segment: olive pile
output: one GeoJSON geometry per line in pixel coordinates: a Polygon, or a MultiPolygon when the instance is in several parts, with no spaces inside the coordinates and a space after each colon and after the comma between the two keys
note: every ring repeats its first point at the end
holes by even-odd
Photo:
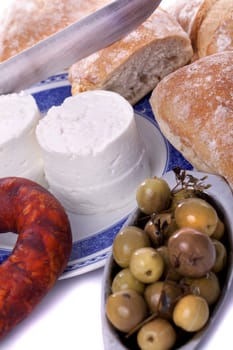
{"type": "Polygon", "coordinates": [[[106,316],[119,333],[121,341],[130,349],[153,350],[165,350],[178,348],[192,337],[194,333],[202,329],[207,323],[213,308],[220,296],[222,286],[224,282],[227,258],[227,251],[225,241],[225,228],[224,221],[216,205],[205,192],[206,187],[202,181],[187,175],[185,171],[176,170],[177,185],[171,190],[166,181],[158,177],[146,179],[137,189],[136,198],[140,213],[134,225],[124,227],[115,237],[112,250],[115,267],[112,276],[111,292],[106,301],[106,316]]]}

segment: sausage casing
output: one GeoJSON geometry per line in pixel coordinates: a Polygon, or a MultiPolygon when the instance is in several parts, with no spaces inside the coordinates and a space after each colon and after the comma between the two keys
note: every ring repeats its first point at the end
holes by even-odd
{"type": "Polygon", "coordinates": [[[6,335],[13,327],[24,319],[41,300],[53,286],[66,267],[72,248],[72,239],[71,230],[68,218],[62,206],[54,196],[41,186],[29,180],[16,177],[0,178],[0,233],[7,232],[13,232],[18,234],[17,240],[14,248],[11,254],[0,266],[0,337],[6,335]]]}

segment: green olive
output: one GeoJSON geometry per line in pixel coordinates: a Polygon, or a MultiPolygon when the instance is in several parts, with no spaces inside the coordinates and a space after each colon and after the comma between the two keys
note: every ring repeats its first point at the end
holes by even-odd
{"type": "Polygon", "coordinates": [[[223,270],[223,269],[226,265],[227,259],[227,251],[225,246],[224,245],[224,244],[217,240],[213,239],[213,241],[216,251],[216,258],[215,263],[212,269],[213,272],[218,273],[223,270]]]}
{"type": "Polygon", "coordinates": [[[132,273],[137,279],[143,283],[152,283],[156,281],[160,278],[163,273],[164,268],[164,264],[163,260],[161,256],[154,248],[150,247],[144,247],[146,248],[141,248],[135,251],[134,252],[131,257],[129,267],[132,273]]]}
{"type": "Polygon", "coordinates": [[[176,333],[172,325],[168,321],[161,318],[157,318],[145,324],[139,331],[137,335],[137,341],[139,346],[141,350],[167,350],[171,349],[174,345],[176,341],[176,333]]]}
{"type": "Polygon", "coordinates": [[[184,199],[197,197],[194,190],[190,189],[182,189],[178,191],[174,193],[173,193],[171,205],[171,209],[174,210],[176,210],[175,209],[179,203],[183,201],[184,199]]]}
{"type": "Polygon", "coordinates": [[[212,239],[221,240],[224,234],[225,228],[225,226],[223,222],[218,218],[218,220],[217,225],[215,230],[211,236],[212,239]]]}
{"type": "Polygon", "coordinates": [[[117,263],[120,266],[124,268],[129,266],[129,264],[130,258],[133,252],[139,248],[143,247],[150,246],[150,241],[148,235],[141,229],[135,226],[126,226],[117,234],[114,240],[112,250],[114,259],[117,263]]]}
{"type": "Polygon", "coordinates": [[[209,318],[209,306],[204,298],[196,295],[186,295],[178,301],[174,309],[173,316],[173,320],[176,325],[181,328],[188,332],[194,332],[198,331],[203,328],[206,324],[209,318]]]}
{"type": "Polygon", "coordinates": [[[166,213],[165,211],[165,213],[161,213],[151,217],[151,218],[146,224],[144,228],[145,232],[148,234],[153,245],[153,246],[158,247],[165,243],[172,234],[177,230],[177,226],[175,220],[170,212],[166,213]]]}
{"type": "Polygon", "coordinates": [[[171,195],[171,191],[167,183],[164,179],[157,177],[149,178],[140,184],[136,192],[136,198],[138,206],[142,212],[149,215],[156,212],[160,212],[163,210],[168,208],[170,201],[171,195]]]}
{"type": "Polygon", "coordinates": [[[211,272],[208,272],[205,277],[195,279],[185,278],[182,282],[189,286],[190,291],[194,294],[202,296],[207,301],[208,305],[213,305],[217,301],[219,297],[221,292],[220,285],[218,278],[215,273],[211,272]]]}
{"type": "Polygon", "coordinates": [[[137,325],[146,317],[147,313],[147,307],[143,297],[138,293],[134,290],[127,290],[119,291],[110,295],[107,299],[106,304],[106,314],[108,319],[112,324],[115,327],[119,330],[126,333],[130,331],[137,325]]]}
{"type": "Polygon", "coordinates": [[[145,290],[144,296],[147,303],[151,312],[156,313],[160,316],[168,319],[172,318],[173,309],[180,296],[182,295],[182,290],[181,286],[177,283],[173,281],[158,281],[148,285],[145,290]]]}
{"type": "Polygon", "coordinates": [[[114,293],[120,290],[132,289],[136,291],[141,294],[144,292],[145,286],[144,284],[136,279],[131,272],[129,268],[125,268],[123,269],[117,273],[113,280],[111,289],[112,289],[113,294],[114,293]]]}
{"type": "Polygon", "coordinates": [[[210,236],[213,234],[216,229],[218,221],[218,216],[215,209],[207,202],[200,198],[188,198],[179,203],[176,208],[174,214],[176,223],[179,228],[188,227],[193,228],[197,230],[210,236]]]}

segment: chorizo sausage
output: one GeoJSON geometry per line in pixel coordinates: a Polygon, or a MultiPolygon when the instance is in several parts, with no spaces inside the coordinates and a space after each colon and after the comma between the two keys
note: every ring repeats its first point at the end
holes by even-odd
{"type": "Polygon", "coordinates": [[[0,337],[5,336],[11,329],[25,318],[53,286],[60,275],[64,271],[70,255],[72,246],[72,239],[71,230],[68,218],[62,206],[54,196],[41,186],[29,180],[17,177],[0,178],[0,233],[7,232],[18,233],[16,244],[8,258],[0,265],[0,337]]]}

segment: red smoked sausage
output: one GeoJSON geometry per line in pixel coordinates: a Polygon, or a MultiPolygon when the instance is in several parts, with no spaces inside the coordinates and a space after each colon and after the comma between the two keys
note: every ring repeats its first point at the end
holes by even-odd
{"type": "Polygon", "coordinates": [[[29,180],[14,177],[0,179],[0,233],[7,232],[13,232],[18,233],[17,242],[10,256],[0,266],[0,337],[6,335],[12,328],[26,317],[52,287],[65,268],[71,252],[72,244],[72,239],[69,221],[63,208],[56,198],[41,186],[29,180]]]}

